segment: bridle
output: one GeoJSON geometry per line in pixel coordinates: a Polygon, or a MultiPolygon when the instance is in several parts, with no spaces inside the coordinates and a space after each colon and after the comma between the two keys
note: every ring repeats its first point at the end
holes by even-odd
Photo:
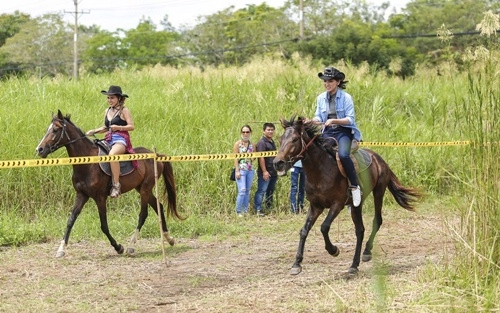
{"type": "Polygon", "coordinates": [[[62,119],[61,123],[61,127],[62,131],[61,131],[58,139],[55,143],[54,145],[50,144],[49,145],[50,153],[54,152],[60,148],[73,143],[85,137],[86,136],[82,136],[71,140],[67,131],[66,130],[66,121],[62,119]],[[59,144],[65,135],[68,141],[62,144],[59,144]]]}
{"type": "MultiPolygon", "coordinates": [[[[304,155],[303,155],[305,152],[314,141],[318,135],[314,135],[308,143],[306,143],[303,137],[303,131],[300,132],[301,144],[301,151],[295,156],[290,156],[288,157],[288,161],[285,161],[285,162],[293,164],[297,161],[303,159],[304,157],[304,155]]],[[[287,127],[290,128],[292,128],[295,132],[295,129],[291,126],[287,127]]]]}

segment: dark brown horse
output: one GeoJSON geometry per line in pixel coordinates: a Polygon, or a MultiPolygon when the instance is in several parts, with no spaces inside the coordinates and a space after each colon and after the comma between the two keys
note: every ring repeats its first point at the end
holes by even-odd
{"type": "MultiPolygon", "coordinates": [[[[106,203],[110,190],[110,177],[103,172],[97,162],[92,164],[85,164],[73,165],[73,173],[72,180],[76,195],[74,206],[71,214],[67,222],[67,227],[63,239],[55,257],[61,257],[65,255],[64,248],[68,243],[71,230],[85,203],[92,198],[97,205],[101,224],[101,229],[117,252],[121,255],[125,250],[110,234],[107,221],[107,208],[106,203]]],[[[37,154],[43,158],[60,148],[65,147],[70,157],[98,156],[98,146],[85,135],[79,128],[74,125],[69,116],[64,117],[59,110],[57,115],[54,115],[46,133],[36,149],[37,154]]],[[[139,160],[137,169],[130,173],[120,178],[121,188],[122,193],[135,189],[140,193],[141,207],[137,228],[130,241],[131,246],[127,249],[127,253],[134,253],[133,245],[136,241],[140,231],[148,215],[148,204],[157,212],[157,200],[152,191],[155,184],[154,159],[139,160]]],[[[182,220],[176,209],[176,192],[172,166],[169,162],[157,162],[157,173],[163,175],[165,186],[163,196],[168,196],[168,214],[182,220]]],[[[169,236],[165,219],[163,205],[160,204],[161,224],[164,237],[170,245],[174,245],[174,239],[169,236]]],[[[135,153],[151,153],[151,151],[141,147],[136,147],[135,153]]]]}
{"type": "Polygon", "coordinates": [[[363,261],[370,261],[374,238],[382,223],[382,205],[386,187],[390,191],[399,205],[408,210],[413,211],[413,205],[420,197],[420,193],[416,190],[402,186],[398,179],[386,163],[379,155],[372,151],[364,149],[371,160],[366,170],[359,176],[362,184],[362,202],[359,207],[352,207],[352,200],[349,195],[348,188],[348,180],[342,175],[335,158],[323,146],[323,141],[318,133],[318,126],[309,121],[304,121],[300,116],[297,120],[293,117],[289,121],[282,119],[281,123],[285,130],[280,140],[281,144],[277,155],[274,160],[274,166],[279,171],[287,170],[296,160],[301,159],[306,178],[305,190],[310,206],[305,223],[300,232],[300,238],[297,255],[290,274],[295,275],[300,273],[306,239],[310,230],[325,208],[330,209],[321,227],[321,232],[324,238],[325,248],[331,256],[338,256],[340,252],[338,247],[332,244],[329,237],[329,232],[332,222],[346,205],[351,205],[351,216],[355,227],[356,239],[356,246],[353,261],[348,272],[353,274],[358,272],[362,244],[365,230],[362,218],[362,205],[367,196],[373,191],[375,211],[372,231],[363,253],[363,261]]]}

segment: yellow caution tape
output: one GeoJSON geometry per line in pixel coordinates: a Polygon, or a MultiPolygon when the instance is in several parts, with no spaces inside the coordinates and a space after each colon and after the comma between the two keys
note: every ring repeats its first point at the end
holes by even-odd
{"type": "Polygon", "coordinates": [[[168,161],[172,162],[185,161],[197,161],[220,160],[231,160],[245,158],[268,157],[277,155],[277,151],[267,151],[265,152],[244,153],[230,154],[226,154],[204,155],[198,155],[176,156],[160,156],[156,158],[157,161],[162,162],[168,161]]]}
{"type": "Polygon", "coordinates": [[[452,142],[360,142],[359,145],[362,146],[416,146],[420,147],[431,146],[454,146],[469,145],[472,143],[469,141],[454,141],[452,142]]]}
{"type": "Polygon", "coordinates": [[[231,154],[199,155],[173,156],[158,156],[154,153],[142,154],[131,154],[107,156],[70,157],[66,158],[44,159],[18,160],[0,161],[0,168],[12,168],[35,167],[45,166],[68,165],[75,165],[107,162],[126,161],[152,159],[156,158],[160,162],[200,161],[217,160],[231,160],[239,158],[250,158],[275,156],[278,151],[268,151],[266,152],[245,153],[231,154]]]}
{"type": "Polygon", "coordinates": [[[156,154],[150,153],[152,154],[127,154],[123,155],[103,156],[74,157],[65,158],[47,159],[16,160],[6,161],[0,161],[0,168],[9,168],[32,167],[44,166],[65,165],[70,165],[87,164],[103,162],[118,161],[127,161],[136,160],[151,159],[155,158],[156,154]]]}
{"type": "MultiPolygon", "coordinates": [[[[154,153],[140,154],[131,154],[107,156],[70,157],[66,158],[46,159],[16,160],[4,161],[0,161],[0,168],[16,168],[33,167],[63,165],[72,165],[87,164],[103,162],[130,161],[136,160],[155,159],[160,162],[175,162],[198,161],[229,160],[244,158],[268,157],[277,155],[277,151],[268,151],[264,152],[244,153],[220,154],[194,155],[176,156],[158,156],[154,153]]],[[[402,146],[415,147],[438,146],[450,146],[471,145],[472,141],[455,141],[451,142],[397,142],[393,143],[383,142],[360,142],[359,146],[402,146]]],[[[488,142],[487,145],[494,144],[499,144],[496,142],[492,143],[488,142]]]]}

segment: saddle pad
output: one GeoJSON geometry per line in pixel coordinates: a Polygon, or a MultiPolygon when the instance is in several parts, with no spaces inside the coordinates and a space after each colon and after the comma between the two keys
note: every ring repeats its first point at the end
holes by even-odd
{"type": "MultiPolygon", "coordinates": [[[[371,165],[372,161],[372,160],[370,156],[366,151],[362,149],[358,149],[350,155],[352,160],[353,161],[356,172],[358,174],[364,171],[371,165]]],[[[344,177],[348,177],[347,176],[340,160],[340,159],[337,152],[336,154],[336,158],[339,169],[341,173],[344,177]]]]}
{"type": "MultiPolygon", "coordinates": [[[[118,163],[120,163],[120,176],[128,175],[129,174],[134,171],[134,167],[132,163],[132,161],[123,161],[118,163]]],[[[111,171],[109,162],[100,162],[99,165],[101,169],[106,175],[111,176],[111,171]]],[[[103,149],[100,145],[99,147],[99,151],[98,156],[104,156],[109,154],[105,151],[103,149]]]]}

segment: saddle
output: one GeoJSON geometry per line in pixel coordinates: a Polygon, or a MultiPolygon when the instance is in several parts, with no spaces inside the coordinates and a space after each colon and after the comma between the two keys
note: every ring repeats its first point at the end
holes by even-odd
{"type": "MultiPolygon", "coordinates": [[[[111,146],[105,141],[96,139],[95,141],[94,139],[95,144],[97,145],[99,149],[98,156],[102,156],[109,155],[109,151],[111,150],[111,146]]],[[[133,161],[121,161],[120,164],[120,176],[124,176],[129,174],[134,171],[133,161]]],[[[100,162],[99,165],[101,169],[106,175],[111,176],[111,171],[110,167],[109,162],[100,162]]]]}
{"type": "MultiPolygon", "coordinates": [[[[358,175],[367,169],[371,165],[372,161],[371,157],[368,152],[362,149],[359,149],[359,144],[357,140],[353,140],[352,143],[350,156],[355,168],[356,174],[358,175]]],[[[336,158],[337,164],[342,175],[347,178],[347,176],[338,155],[338,146],[336,140],[333,138],[327,138],[322,146],[326,149],[326,151],[336,158]]]]}

